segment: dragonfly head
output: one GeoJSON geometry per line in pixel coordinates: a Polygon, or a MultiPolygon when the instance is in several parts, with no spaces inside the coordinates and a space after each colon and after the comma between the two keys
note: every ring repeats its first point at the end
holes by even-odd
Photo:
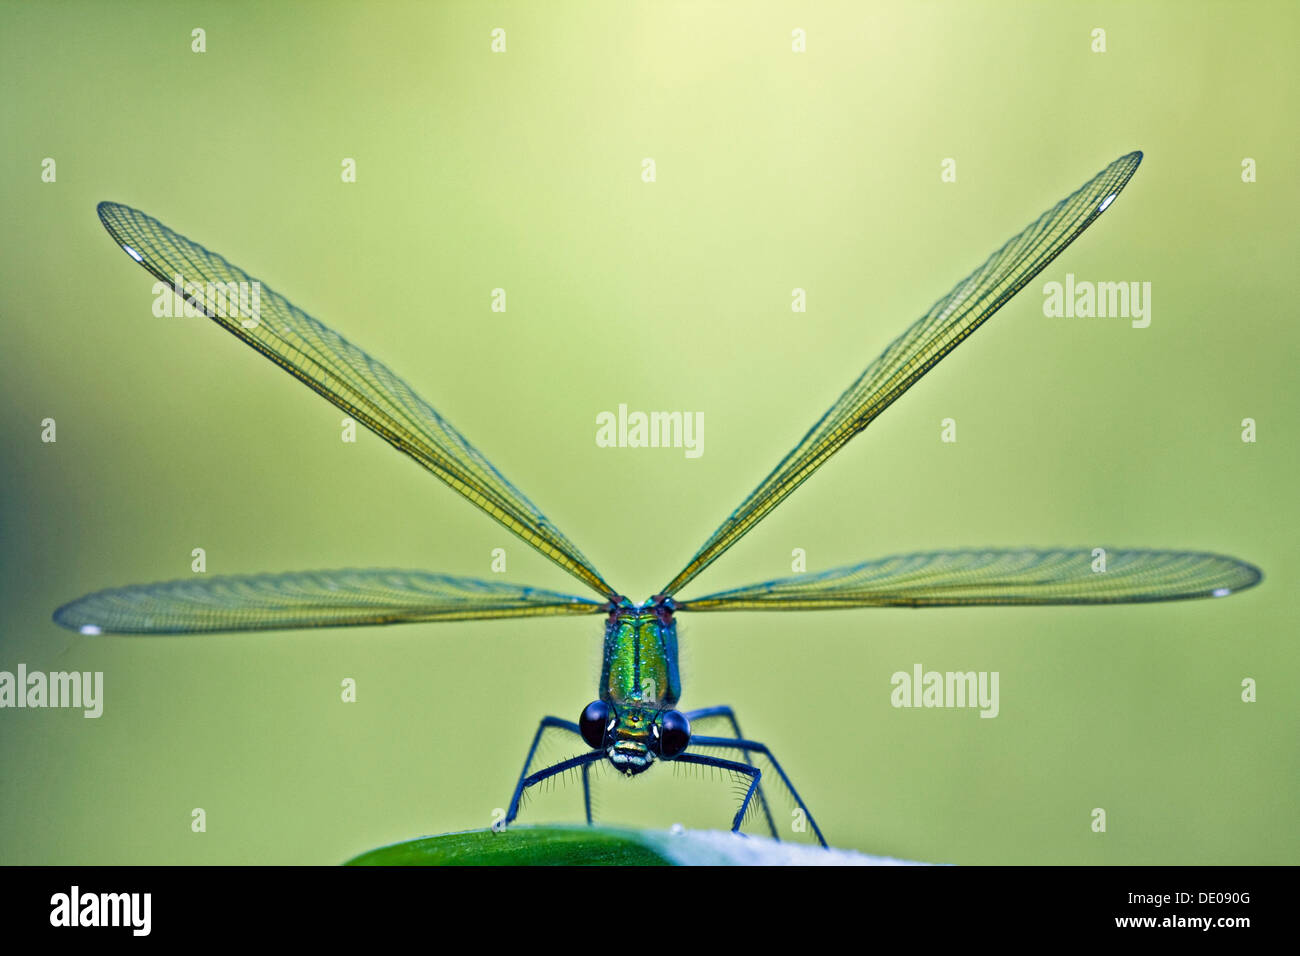
{"type": "Polygon", "coordinates": [[[609,761],[619,773],[634,776],[647,770],[656,759],[673,759],[685,750],[690,738],[689,720],[678,711],[626,705],[617,709],[607,701],[597,700],[586,706],[579,720],[579,728],[586,742],[594,748],[604,750],[609,761]]]}

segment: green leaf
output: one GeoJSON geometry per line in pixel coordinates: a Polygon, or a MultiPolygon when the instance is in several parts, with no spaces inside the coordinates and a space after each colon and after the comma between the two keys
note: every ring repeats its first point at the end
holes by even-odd
{"type": "Polygon", "coordinates": [[[904,861],[834,849],[829,850],[718,831],[659,831],[579,826],[514,827],[500,833],[485,829],[428,837],[371,850],[350,860],[346,865],[869,865],[917,865],[904,861]]]}

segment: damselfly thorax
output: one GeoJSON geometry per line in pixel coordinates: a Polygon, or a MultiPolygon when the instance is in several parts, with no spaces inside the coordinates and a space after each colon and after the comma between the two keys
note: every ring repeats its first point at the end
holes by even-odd
{"type": "Polygon", "coordinates": [[[647,770],[657,757],[673,758],[689,743],[689,721],[674,709],[681,695],[674,602],[670,598],[659,596],[637,606],[624,598],[610,601],[605,629],[600,697],[584,710],[579,723],[584,738],[592,747],[604,750],[611,764],[621,773],[632,775],[647,770]]]}

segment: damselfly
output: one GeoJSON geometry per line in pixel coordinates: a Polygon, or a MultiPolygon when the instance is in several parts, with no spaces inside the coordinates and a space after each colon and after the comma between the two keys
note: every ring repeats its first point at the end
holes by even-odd
{"type": "Polygon", "coordinates": [[[253,281],[245,271],[133,208],[105,201],[97,210],[110,235],[133,259],[164,283],[174,283],[194,306],[410,457],[593,591],[595,599],[512,584],[415,571],[347,570],[203,578],[104,590],[70,602],[53,615],[58,624],[87,633],[195,633],[588,614],[604,616],[603,666],[597,696],[575,721],[548,716],[539,723],[504,819],[514,821],[524,792],[568,770],[581,772],[586,820],[592,820],[589,771],[603,760],[621,774],[637,775],[664,761],[730,771],[744,786],[732,830],[752,812],[775,838],[781,835],[769,794],[781,789],[824,846],[821,831],[784,771],[764,745],[743,735],[729,706],[681,711],[676,618],[682,612],[944,606],[1111,604],[1225,596],[1258,583],[1260,570],[1232,557],[1188,551],[1110,550],[1100,573],[1091,548],[1047,550],[964,550],[905,554],[690,598],[679,597],[683,589],[1031,280],[1110,206],[1139,166],[1140,151],[1119,158],[1008,241],[885,349],[669,581],[641,604],[612,588],[575,545],[453,426],[387,367],[262,284],[258,316],[229,315],[198,290],[246,288],[253,281]],[[571,740],[577,754],[547,766],[538,765],[538,745],[547,733],[571,740]],[[712,737],[699,732],[711,723],[725,731],[712,737]]]}

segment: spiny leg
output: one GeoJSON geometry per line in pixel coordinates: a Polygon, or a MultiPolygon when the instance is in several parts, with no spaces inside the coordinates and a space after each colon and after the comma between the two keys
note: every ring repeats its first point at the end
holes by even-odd
{"type": "Polygon", "coordinates": [[[593,822],[589,779],[590,763],[584,763],[582,766],[582,778],[583,786],[585,815],[587,824],[591,826],[593,822]]]}
{"type": "Polygon", "coordinates": [[[722,705],[688,711],[684,714],[691,723],[713,718],[726,719],[730,724],[737,739],[743,737],[733,710],[730,706],[722,705]]]}
{"type": "MultiPolygon", "coordinates": [[[[697,737],[693,735],[690,742],[690,747],[698,747],[725,748],[738,750],[747,756],[751,753],[762,754],[771,764],[794,799],[797,807],[803,811],[819,842],[824,847],[828,846],[810,811],[782,768],[767,746],[755,741],[738,738],[697,737]]],[[[689,755],[689,751],[676,759],[683,759],[689,755]]]]}
{"type": "Polygon", "coordinates": [[[744,798],[738,811],[733,819],[732,832],[739,833],[747,810],[759,785],[762,774],[761,770],[753,765],[705,755],[698,755],[687,752],[675,757],[674,761],[728,770],[748,776],[750,783],[744,798]]]}
{"type": "MultiPolygon", "coordinates": [[[[686,713],[686,717],[692,724],[709,719],[723,719],[729,722],[735,738],[740,739],[744,736],[739,727],[738,722],[731,707],[726,705],[696,709],[686,713]]],[[[757,804],[762,811],[772,837],[779,841],[780,836],[771,813],[770,804],[762,788],[760,786],[756,793],[757,804]]],[[[753,760],[748,752],[744,752],[743,757],[745,763],[753,765],[753,760]]]]}
{"type": "MultiPolygon", "coordinates": [[[[539,777],[537,773],[530,777],[528,773],[541,738],[547,729],[554,728],[571,732],[581,739],[581,731],[576,723],[552,716],[543,717],[531,743],[520,775],[513,793],[508,812],[504,822],[508,826],[517,816],[519,802],[525,789],[553,774],[544,772],[539,777]]],[[[585,813],[588,826],[592,823],[589,771],[590,761],[581,763],[585,813]]],[[[565,761],[566,765],[559,772],[569,769],[576,764],[565,761]]],[[[553,770],[561,765],[557,764],[547,770],[553,770]]],[[[599,750],[591,752],[599,757],[599,750]]],[[[583,746],[587,746],[584,739],[583,746]]]]}
{"type": "Polygon", "coordinates": [[[599,760],[604,759],[605,755],[600,751],[594,750],[588,753],[579,755],[559,762],[526,777],[521,780],[504,822],[507,826],[516,818],[518,811],[518,802],[524,790],[552,777],[578,767],[583,767],[599,760]]]}

